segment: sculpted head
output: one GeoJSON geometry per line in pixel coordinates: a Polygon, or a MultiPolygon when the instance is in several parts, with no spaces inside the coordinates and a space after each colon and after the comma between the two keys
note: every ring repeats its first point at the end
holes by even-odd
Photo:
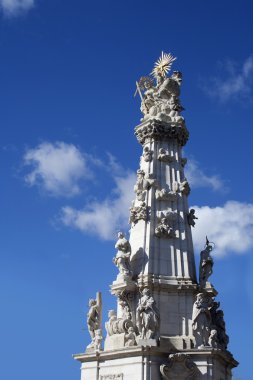
{"type": "Polygon", "coordinates": [[[119,239],[121,239],[125,237],[124,233],[120,231],[119,231],[117,235],[119,239]]]}
{"type": "Polygon", "coordinates": [[[96,305],[96,300],[94,299],[89,299],[89,307],[96,305]]]}

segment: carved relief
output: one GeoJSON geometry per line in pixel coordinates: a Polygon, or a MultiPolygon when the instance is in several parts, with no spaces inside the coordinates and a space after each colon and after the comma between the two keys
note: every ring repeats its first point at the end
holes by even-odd
{"type": "Polygon", "coordinates": [[[155,196],[157,200],[162,200],[175,201],[177,197],[177,193],[172,191],[169,191],[165,189],[160,189],[162,190],[156,190],[155,196]]]}
{"type": "Polygon", "coordinates": [[[159,161],[166,162],[164,163],[172,162],[174,160],[173,156],[170,155],[164,148],[160,148],[159,150],[158,157],[157,157],[159,161]]]}
{"type": "Polygon", "coordinates": [[[173,229],[169,223],[168,218],[163,216],[160,222],[157,226],[155,230],[155,234],[156,236],[162,238],[160,237],[169,238],[173,238],[175,237],[175,233],[173,229]]]}
{"type": "Polygon", "coordinates": [[[145,162],[149,162],[152,161],[153,153],[154,152],[150,150],[148,146],[146,146],[145,148],[144,146],[143,156],[142,154],[143,159],[145,162]]]}
{"type": "Polygon", "coordinates": [[[156,306],[156,303],[154,299],[151,294],[151,291],[147,288],[143,288],[142,295],[139,301],[136,312],[136,324],[139,331],[140,337],[142,339],[155,339],[158,337],[160,317],[159,312],[156,306]]]}
{"type": "Polygon", "coordinates": [[[189,184],[187,180],[186,179],[181,182],[174,181],[172,186],[173,190],[173,191],[178,192],[183,192],[181,193],[187,196],[189,195],[191,190],[189,184]]]}
{"type": "Polygon", "coordinates": [[[132,206],[130,209],[130,214],[129,223],[136,223],[140,220],[144,220],[146,221],[148,217],[148,208],[145,202],[140,202],[142,203],[138,206],[132,206]]]}
{"type": "Polygon", "coordinates": [[[189,355],[181,353],[177,353],[175,354],[170,354],[168,360],[169,358],[168,363],[169,364],[161,365],[160,369],[163,379],[169,380],[173,380],[177,379],[182,380],[194,380],[196,375],[198,371],[196,364],[194,363],[189,355]]]}
{"type": "Polygon", "coordinates": [[[196,219],[198,219],[195,215],[195,211],[194,209],[190,209],[190,211],[187,215],[188,224],[193,227],[194,227],[196,223],[195,222],[196,219]]]}

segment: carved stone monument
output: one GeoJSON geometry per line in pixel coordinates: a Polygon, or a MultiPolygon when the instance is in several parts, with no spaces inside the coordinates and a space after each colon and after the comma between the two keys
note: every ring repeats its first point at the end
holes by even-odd
{"type": "Polygon", "coordinates": [[[113,260],[118,269],[118,274],[111,286],[111,294],[116,297],[117,309],[109,311],[105,327],[106,333],[102,334],[101,317],[101,297],[90,301],[87,323],[91,341],[85,353],[74,355],[75,359],[81,362],[81,380],[157,380],[161,379],[196,380],[232,380],[232,368],[239,365],[227,349],[229,340],[226,330],[223,312],[220,308],[220,303],[215,299],[217,292],[208,280],[213,270],[213,259],[210,254],[214,245],[208,241],[200,254],[199,272],[197,277],[191,231],[197,219],[194,208],[189,210],[188,199],[190,192],[190,185],[185,177],[184,170],[187,160],[182,154],[182,148],[187,142],[189,135],[184,118],[181,114],[184,109],[180,101],[182,73],[178,71],[169,72],[175,59],[172,55],[163,53],[155,64],[151,76],[143,76],[136,83],[136,94],[140,95],[142,116],[141,123],[135,127],[135,136],[143,148],[134,189],[135,195],[129,213],[129,238],[120,232],[115,246],[116,250],[113,260]],[[106,335],[102,351],[102,335],[106,335]]]}

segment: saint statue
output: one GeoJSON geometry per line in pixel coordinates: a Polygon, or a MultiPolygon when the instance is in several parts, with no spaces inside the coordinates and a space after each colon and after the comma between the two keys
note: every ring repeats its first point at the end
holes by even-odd
{"type": "Polygon", "coordinates": [[[88,348],[94,348],[95,346],[95,342],[96,332],[97,330],[101,330],[102,310],[102,299],[100,291],[99,293],[98,291],[96,299],[90,299],[89,302],[89,310],[87,316],[87,324],[91,339],[91,343],[86,347],[88,348]]]}
{"type": "Polygon", "coordinates": [[[118,234],[118,239],[116,243],[115,248],[118,250],[116,255],[113,259],[114,264],[118,267],[120,274],[124,277],[130,277],[132,276],[132,272],[130,264],[131,247],[129,242],[125,237],[124,233],[120,232],[118,234]]]}
{"type": "Polygon", "coordinates": [[[206,239],[206,244],[205,248],[200,254],[200,259],[199,278],[199,284],[201,288],[205,288],[206,287],[208,278],[210,277],[213,271],[212,269],[213,267],[213,260],[211,256],[210,255],[211,250],[212,252],[213,247],[209,242],[207,238],[206,239]]]}
{"type": "Polygon", "coordinates": [[[136,322],[140,335],[141,339],[155,339],[158,333],[160,316],[154,299],[151,295],[151,291],[147,288],[143,288],[142,295],[140,299],[137,307],[137,311],[136,322]]]}

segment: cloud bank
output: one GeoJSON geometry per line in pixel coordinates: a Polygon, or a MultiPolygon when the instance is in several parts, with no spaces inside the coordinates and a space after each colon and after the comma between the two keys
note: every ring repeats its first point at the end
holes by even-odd
{"type": "Polygon", "coordinates": [[[203,90],[210,96],[217,99],[223,103],[228,101],[232,99],[240,100],[244,100],[251,101],[252,94],[253,76],[253,54],[244,61],[240,68],[238,68],[238,65],[231,61],[227,61],[225,64],[222,64],[223,72],[221,76],[213,77],[203,86],[203,90]]]}
{"type": "Polygon", "coordinates": [[[85,233],[91,233],[102,239],[109,240],[114,240],[116,236],[116,232],[122,229],[130,228],[128,227],[129,208],[134,197],[133,192],[133,187],[136,180],[136,176],[135,173],[130,172],[124,177],[115,177],[114,180],[116,185],[111,195],[102,202],[94,202],[85,207],[81,211],[68,206],[63,207],[61,211],[60,218],[61,222],[66,226],[75,228],[85,233]]]}
{"type": "Polygon", "coordinates": [[[195,251],[200,251],[203,247],[205,243],[205,236],[207,235],[209,240],[215,242],[215,248],[214,255],[220,256],[224,256],[231,253],[242,254],[253,248],[253,204],[234,201],[231,200],[226,202],[224,206],[212,208],[208,206],[198,207],[200,206],[192,206],[196,210],[196,214],[198,218],[195,228],[192,229],[195,251]]]}
{"type": "Polygon", "coordinates": [[[24,157],[24,164],[29,167],[30,171],[25,177],[26,183],[30,186],[37,186],[49,195],[54,196],[62,196],[71,197],[80,193],[80,180],[84,178],[91,178],[91,173],[87,166],[87,164],[84,156],[74,145],[61,142],[52,143],[44,142],[33,149],[27,151],[24,157]]]}
{"type": "Polygon", "coordinates": [[[23,12],[27,11],[32,8],[35,4],[34,0],[0,0],[0,7],[5,15],[8,16],[15,16],[23,12]]]}
{"type": "Polygon", "coordinates": [[[192,158],[188,160],[187,166],[185,170],[186,177],[189,182],[191,187],[196,188],[200,188],[205,187],[210,188],[214,191],[227,191],[227,189],[223,180],[218,175],[208,176],[204,173],[200,167],[198,162],[192,158]]]}

